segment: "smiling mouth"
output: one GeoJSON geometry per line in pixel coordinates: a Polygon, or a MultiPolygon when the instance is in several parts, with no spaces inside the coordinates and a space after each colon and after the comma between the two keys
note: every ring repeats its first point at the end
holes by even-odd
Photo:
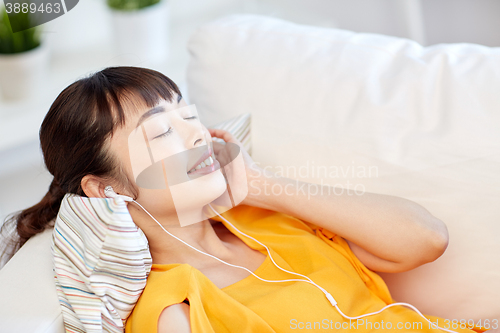
{"type": "Polygon", "coordinates": [[[215,171],[216,168],[219,164],[217,160],[213,157],[212,152],[213,151],[210,151],[210,155],[204,160],[187,172],[187,174],[199,173],[203,173],[215,171]]]}

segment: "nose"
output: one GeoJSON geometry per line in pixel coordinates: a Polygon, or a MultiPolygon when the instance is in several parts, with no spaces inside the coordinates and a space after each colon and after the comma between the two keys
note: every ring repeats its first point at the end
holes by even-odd
{"type": "Polygon", "coordinates": [[[195,148],[204,144],[205,144],[205,136],[203,130],[199,121],[193,121],[193,123],[196,122],[196,124],[189,124],[190,128],[189,134],[186,139],[185,143],[187,149],[195,148]]]}
{"type": "Polygon", "coordinates": [[[182,132],[186,133],[184,136],[184,144],[187,149],[191,149],[205,144],[206,139],[205,138],[205,134],[201,124],[198,120],[180,120],[181,125],[183,128],[182,132]]]}

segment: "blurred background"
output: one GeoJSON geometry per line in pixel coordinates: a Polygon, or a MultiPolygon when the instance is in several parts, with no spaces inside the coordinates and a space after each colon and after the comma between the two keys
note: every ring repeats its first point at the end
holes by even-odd
{"type": "Polygon", "coordinates": [[[500,1],[494,0],[162,0],[152,0],[143,8],[128,6],[135,0],[82,0],[64,15],[43,25],[38,30],[41,45],[32,49],[27,48],[13,53],[5,50],[6,43],[0,27],[0,83],[4,82],[0,89],[0,225],[8,214],[37,203],[46,192],[52,178],[44,168],[38,140],[39,127],[52,102],[62,90],[77,79],[108,66],[125,65],[148,67],[161,71],[177,83],[189,103],[185,74],[189,58],[186,46],[190,36],[199,25],[229,14],[248,13],[271,16],[303,24],[396,36],[411,39],[425,46],[443,43],[474,43],[492,47],[500,46],[500,1]],[[19,88],[13,83],[23,85],[27,88],[19,88]]]}

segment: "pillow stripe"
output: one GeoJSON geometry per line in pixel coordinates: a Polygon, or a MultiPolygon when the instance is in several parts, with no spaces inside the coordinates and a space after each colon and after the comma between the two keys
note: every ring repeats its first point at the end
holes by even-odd
{"type": "MultiPolygon", "coordinates": [[[[217,124],[211,127],[215,129],[221,129],[225,130],[229,132],[238,140],[242,143],[247,152],[251,155],[252,151],[251,138],[251,113],[245,113],[245,114],[235,117],[223,122],[217,124]]],[[[215,141],[221,141],[218,139],[214,138],[215,141]]]]}

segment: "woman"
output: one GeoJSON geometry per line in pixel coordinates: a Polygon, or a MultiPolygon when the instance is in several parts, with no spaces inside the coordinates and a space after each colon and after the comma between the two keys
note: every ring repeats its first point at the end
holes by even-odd
{"type": "MultiPolygon", "coordinates": [[[[397,197],[368,193],[357,195],[345,190],[339,195],[325,186],[314,194],[304,192],[304,183],[276,176],[259,168],[234,137],[224,130],[208,130],[202,125],[183,132],[182,127],[197,119],[185,116],[177,125],[159,126],[151,139],[179,152],[203,146],[211,147],[213,136],[241,147],[248,181],[248,194],[239,205],[220,216],[179,227],[179,219],[171,188],[149,189],[138,185],[129,140],[143,121],[160,109],[164,114],[187,106],[174,82],[156,71],[131,67],[116,67],[105,69],[72,84],[59,95],[51,107],[40,129],[41,146],[47,168],[54,178],[48,192],[40,203],[23,211],[11,221],[17,224],[18,248],[34,235],[50,226],[66,193],[75,193],[82,196],[105,198],[105,187],[111,185],[116,193],[131,197],[145,209],[132,202],[128,202],[128,209],[134,221],[147,237],[153,265],[146,287],[127,323],[126,332],[188,332],[229,331],[281,332],[298,329],[340,329],[367,332],[374,326],[390,322],[393,330],[398,323],[421,322],[419,331],[439,332],[413,311],[402,306],[391,307],[356,324],[345,320],[318,289],[304,282],[271,283],[260,281],[244,270],[226,265],[186,246],[163,232],[146,211],[150,213],[164,229],[197,249],[234,265],[242,266],[270,280],[298,279],[269,264],[266,250],[234,230],[225,219],[269,246],[274,260],[283,268],[309,276],[336,298],[340,310],[350,317],[376,311],[393,301],[382,279],[373,272],[402,272],[435,260],[443,254],[448,244],[448,232],[445,224],[416,203],[397,197]],[[268,189],[278,187],[285,190],[278,196],[268,189]]],[[[213,197],[220,195],[227,185],[215,176],[193,191],[193,196],[208,192],[213,197]]],[[[443,319],[427,316],[432,321],[444,326],[443,319]]],[[[211,156],[217,160],[217,152],[209,151],[211,156]]],[[[457,328],[461,333],[472,331],[457,328]]]]}

